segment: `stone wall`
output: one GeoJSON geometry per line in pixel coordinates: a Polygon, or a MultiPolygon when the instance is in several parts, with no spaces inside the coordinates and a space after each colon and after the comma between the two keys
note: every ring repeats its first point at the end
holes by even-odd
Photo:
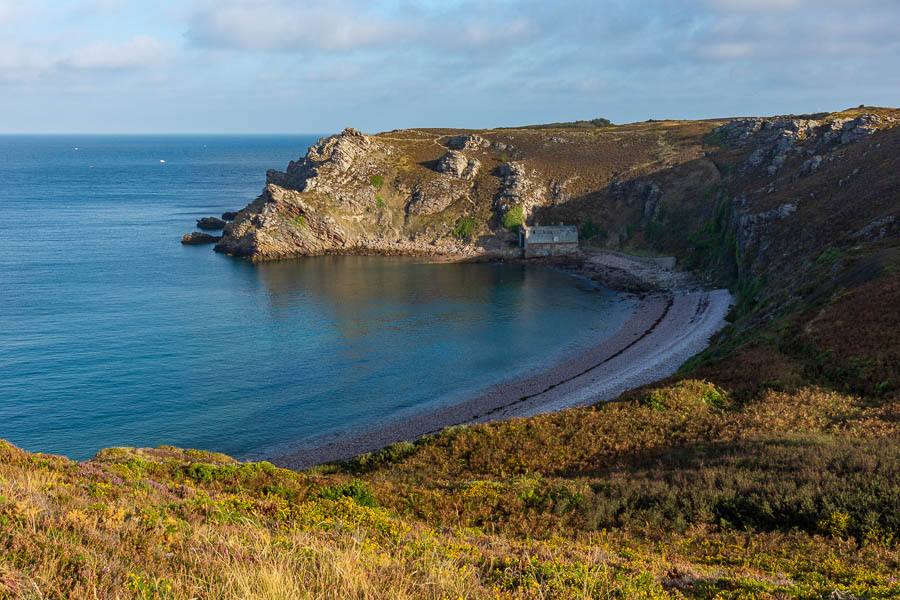
{"type": "Polygon", "coordinates": [[[552,256],[561,256],[574,253],[578,250],[578,246],[577,242],[573,243],[537,243],[529,242],[526,247],[524,253],[525,258],[543,257],[552,256]]]}

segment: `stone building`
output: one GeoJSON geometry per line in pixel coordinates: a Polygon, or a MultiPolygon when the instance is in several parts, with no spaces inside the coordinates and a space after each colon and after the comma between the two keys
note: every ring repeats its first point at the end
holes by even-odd
{"type": "Polygon", "coordinates": [[[520,242],[525,258],[566,255],[576,252],[578,248],[578,231],[576,226],[558,225],[560,226],[523,226],[520,231],[520,242]]]}

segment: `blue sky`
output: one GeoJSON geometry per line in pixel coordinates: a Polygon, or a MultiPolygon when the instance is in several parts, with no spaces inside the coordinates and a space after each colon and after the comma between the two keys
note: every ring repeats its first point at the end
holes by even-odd
{"type": "Polygon", "coordinates": [[[0,0],[0,133],[287,133],[336,131],[348,125],[370,132],[413,126],[484,127],[606,117],[617,123],[664,118],[699,118],[826,111],[864,104],[898,106],[900,95],[900,0],[399,0],[195,0],[139,2],[120,0],[0,0]]]}

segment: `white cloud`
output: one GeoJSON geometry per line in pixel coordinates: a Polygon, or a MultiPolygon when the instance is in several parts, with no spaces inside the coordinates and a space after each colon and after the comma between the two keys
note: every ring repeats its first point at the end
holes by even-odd
{"type": "Polygon", "coordinates": [[[336,0],[331,2],[276,0],[262,0],[255,2],[244,0],[220,0],[200,6],[191,16],[186,37],[195,46],[221,49],[300,52],[326,51],[385,50],[407,49],[410,45],[468,51],[528,42],[538,31],[526,8],[512,11],[509,3],[487,2],[475,4],[467,2],[429,12],[416,4],[404,5],[402,10],[376,11],[377,5],[356,0],[336,0]]]}
{"type": "Polygon", "coordinates": [[[250,50],[296,50],[311,49],[346,50],[375,45],[413,34],[397,24],[345,2],[288,2],[281,0],[262,0],[258,2],[248,2],[244,0],[223,0],[205,6],[193,14],[187,36],[190,41],[201,46],[250,50]]]}
{"type": "Polygon", "coordinates": [[[140,34],[123,43],[114,43],[107,40],[100,40],[87,45],[76,50],[70,55],[59,62],[60,66],[88,70],[111,70],[134,69],[156,65],[166,61],[171,53],[171,48],[166,44],[148,35],[140,34]]]}

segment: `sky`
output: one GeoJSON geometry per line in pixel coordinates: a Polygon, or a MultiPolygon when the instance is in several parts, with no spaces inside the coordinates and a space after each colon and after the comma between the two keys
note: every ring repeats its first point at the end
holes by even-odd
{"type": "Polygon", "coordinates": [[[153,0],[0,0],[0,133],[329,133],[351,125],[368,133],[409,127],[493,127],[605,117],[617,123],[669,118],[704,118],[832,111],[860,105],[900,106],[900,0],[153,0]]]}

